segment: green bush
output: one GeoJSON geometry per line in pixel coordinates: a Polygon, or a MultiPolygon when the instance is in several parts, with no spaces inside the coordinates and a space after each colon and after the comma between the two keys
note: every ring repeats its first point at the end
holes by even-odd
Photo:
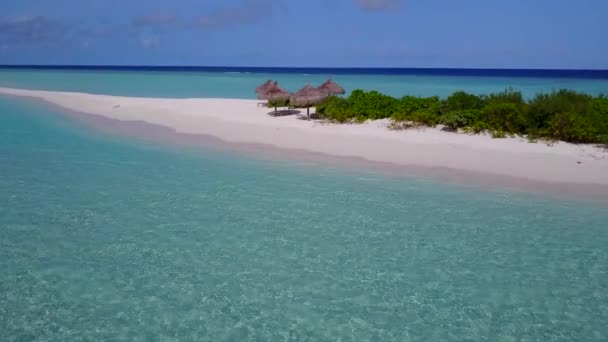
{"type": "Polygon", "coordinates": [[[469,126],[465,127],[464,130],[467,133],[471,133],[478,134],[487,130],[488,130],[488,126],[482,121],[477,121],[475,122],[469,126]]]}
{"type": "Polygon", "coordinates": [[[419,125],[423,125],[432,127],[436,126],[439,122],[439,116],[434,112],[430,110],[426,109],[422,109],[416,111],[411,114],[411,121],[419,125]]]}
{"type": "Polygon", "coordinates": [[[391,96],[385,95],[375,91],[366,92],[362,90],[356,90],[351,93],[348,99],[350,106],[350,112],[354,117],[362,119],[377,119],[388,118],[394,110],[397,100],[391,96]]]}
{"type": "Polygon", "coordinates": [[[345,122],[350,120],[354,117],[351,116],[349,102],[345,99],[338,97],[332,96],[327,99],[321,104],[317,105],[316,109],[317,113],[324,116],[330,120],[340,122],[345,122]]]}
{"type": "Polygon", "coordinates": [[[440,101],[439,97],[433,97],[423,98],[411,96],[404,96],[397,101],[394,106],[392,114],[395,116],[405,117],[410,115],[414,112],[420,110],[426,109],[434,111],[439,109],[440,101]]]}
{"type": "Polygon", "coordinates": [[[525,113],[521,107],[514,103],[501,103],[489,102],[486,106],[481,109],[480,113],[481,119],[490,129],[502,131],[510,133],[524,133],[526,126],[526,120],[525,113]]]}
{"type": "Polygon", "coordinates": [[[515,104],[521,106],[525,106],[526,104],[521,91],[519,91],[509,88],[501,92],[491,94],[487,96],[485,100],[486,104],[497,103],[510,103],[515,104]]]}
{"type": "Polygon", "coordinates": [[[405,96],[399,99],[373,91],[354,90],[348,98],[331,97],[317,107],[317,112],[334,121],[343,122],[356,120],[361,121],[391,117],[391,127],[402,129],[421,125],[434,126],[440,123],[444,125],[444,130],[455,131],[462,129],[467,132],[478,133],[489,130],[494,137],[504,137],[511,134],[522,134],[533,140],[545,138],[561,140],[578,143],[597,143],[608,144],[608,98],[601,96],[595,97],[569,90],[560,90],[549,93],[539,94],[527,102],[521,92],[510,89],[501,92],[480,96],[460,91],[453,94],[443,101],[436,97],[425,97],[405,96]]]}
{"type": "Polygon", "coordinates": [[[552,118],[549,123],[549,131],[550,137],[557,140],[561,140],[569,142],[577,143],[598,142],[598,133],[588,117],[577,113],[559,113],[552,118]]]}
{"type": "Polygon", "coordinates": [[[473,124],[477,119],[479,115],[478,111],[470,110],[461,110],[457,111],[453,111],[445,114],[440,117],[440,121],[444,126],[444,130],[449,131],[457,131],[458,129],[467,127],[473,124]]]}
{"type": "Polygon", "coordinates": [[[594,99],[591,104],[589,112],[591,117],[591,121],[596,128],[597,128],[598,134],[608,136],[608,98],[601,96],[594,99]]]}
{"type": "Polygon", "coordinates": [[[327,98],[324,101],[316,105],[316,111],[317,113],[322,115],[326,114],[326,109],[329,102],[333,101],[338,97],[332,96],[327,98]]]}
{"type": "Polygon", "coordinates": [[[462,110],[467,110],[480,109],[484,104],[484,100],[479,96],[472,94],[467,93],[463,91],[459,91],[454,93],[445,100],[443,104],[443,112],[457,111],[462,110]]]}
{"type": "Polygon", "coordinates": [[[491,133],[491,137],[494,139],[503,139],[507,137],[507,133],[503,131],[499,130],[492,130],[491,133]]]}
{"type": "Polygon", "coordinates": [[[549,93],[541,93],[537,95],[530,101],[528,111],[528,132],[546,129],[555,115],[562,113],[576,113],[580,114],[587,113],[592,103],[593,98],[589,95],[570,90],[563,89],[549,93]]]}

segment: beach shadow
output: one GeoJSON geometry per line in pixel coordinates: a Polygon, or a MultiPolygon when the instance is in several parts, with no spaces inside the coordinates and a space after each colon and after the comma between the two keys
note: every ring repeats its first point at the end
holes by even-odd
{"type": "Polygon", "coordinates": [[[298,119],[303,120],[320,120],[325,118],[321,115],[317,113],[310,113],[310,117],[309,117],[304,113],[300,115],[299,114],[298,119]]]}
{"type": "Polygon", "coordinates": [[[290,109],[287,109],[285,110],[272,111],[267,114],[274,117],[278,117],[292,115],[296,115],[302,113],[298,110],[290,109]]]}

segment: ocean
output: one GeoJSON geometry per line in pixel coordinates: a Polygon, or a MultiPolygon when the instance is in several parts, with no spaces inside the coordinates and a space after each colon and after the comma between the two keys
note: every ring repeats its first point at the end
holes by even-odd
{"type": "MultiPolygon", "coordinates": [[[[362,170],[260,158],[222,150],[172,146],[104,133],[63,116],[58,109],[25,100],[0,96],[0,341],[63,341],[86,340],[127,341],[415,341],[605,341],[608,337],[608,211],[605,204],[495,189],[480,189],[414,177],[399,177],[362,170]]],[[[145,96],[185,96],[251,97],[250,86],[270,77],[280,79],[287,85],[323,79],[326,75],[165,71],[2,70],[0,76],[1,86],[145,96]]],[[[528,84],[527,93],[560,85],[590,92],[605,92],[606,79],[591,78],[511,77],[498,76],[370,75],[334,75],[346,87],[390,88],[393,94],[419,90],[433,95],[456,88],[484,90],[528,84]]]]}
{"type": "Polygon", "coordinates": [[[456,91],[463,90],[478,94],[483,94],[502,91],[510,87],[521,91],[527,99],[538,93],[567,88],[595,95],[608,94],[608,71],[562,70],[503,70],[461,69],[333,69],[311,68],[217,68],[107,67],[35,68],[23,69],[0,67],[0,86],[61,91],[72,91],[114,95],[176,98],[199,97],[228,98],[255,98],[254,88],[269,79],[277,80],[283,87],[294,92],[308,83],[318,85],[331,77],[349,92],[356,89],[375,90],[397,97],[406,95],[446,97],[456,91]]]}

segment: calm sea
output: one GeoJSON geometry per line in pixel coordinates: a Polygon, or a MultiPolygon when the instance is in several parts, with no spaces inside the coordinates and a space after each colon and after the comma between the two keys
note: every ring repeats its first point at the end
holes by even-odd
{"type": "MultiPolygon", "coordinates": [[[[395,178],[357,171],[248,158],[213,150],[192,150],[103,135],[71,121],[41,104],[0,97],[0,341],[463,341],[604,341],[608,340],[608,210],[598,204],[447,185],[416,178],[395,178]]],[[[316,82],[326,75],[274,74],[241,74],[141,71],[8,71],[0,71],[0,83],[6,86],[134,95],[250,97],[250,87],[271,76],[290,86],[308,80],[316,82]]],[[[528,83],[530,91],[562,84],[587,91],[602,91],[607,81],[600,79],[512,77],[508,83],[491,76],[371,75],[334,75],[346,87],[390,88],[392,93],[419,91],[435,94],[458,88],[487,90],[528,83]]]]}
{"type": "Polygon", "coordinates": [[[119,95],[154,97],[178,97],[255,98],[254,88],[269,79],[274,79],[290,91],[296,91],[308,82],[315,86],[332,77],[349,92],[355,89],[375,90],[398,97],[406,95],[445,97],[459,89],[479,94],[501,91],[511,87],[522,91],[527,98],[539,93],[564,88],[572,89],[595,95],[608,93],[608,71],[513,70],[439,69],[328,69],[306,68],[199,68],[109,67],[57,69],[40,68],[14,69],[0,67],[0,86],[119,95]]]}

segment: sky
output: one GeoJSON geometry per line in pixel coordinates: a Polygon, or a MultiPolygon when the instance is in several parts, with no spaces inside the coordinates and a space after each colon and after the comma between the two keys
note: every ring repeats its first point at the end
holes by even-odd
{"type": "Polygon", "coordinates": [[[420,67],[608,69],[608,22],[605,18],[608,8],[608,0],[277,0],[3,0],[0,16],[0,64],[145,65],[325,67],[420,67]]]}

